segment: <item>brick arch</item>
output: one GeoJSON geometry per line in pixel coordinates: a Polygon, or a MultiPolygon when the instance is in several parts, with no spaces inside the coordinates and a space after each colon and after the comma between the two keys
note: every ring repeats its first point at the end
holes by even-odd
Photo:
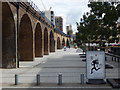
{"type": "Polygon", "coordinates": [[[66,47],[69,47],[69,40],[67,39],[66,43],[66,47]]]}
{"type": "Polygon", "coordinates": [[[48,51],[49,53],[48,48],[48,29],[46,27],[44,30],[44,55],[49,55],[49,54],[48,51]]]}
{"type": "Polygon", "coordinates": [[[62,43],[62,47],[66,46],[65,45],[65,38],[63,38],[62,43]]]}
{"type": "Polygon", "coordinates": [[[50,41],[50,42],[49,49],[50,47],[50,52],[55,52],[55,42],[54,37],[54,33],[51,29],[49,37],[50,41]]]}
{"type": "Polygon", "coordinates": [[[20,32],[19,36],[20,42],[20,60],[23,61],[33,61],[34,60],[33,49],[33,34],[31,21],[28,15],[26,14],[24,14],[21,19],[20,24],[20,32]]]}
{"type": "Polygon", "coordinates": [[[69,41],[70,39],[70,45],[72,41],[70,37],[69,41]]]}
{"type": "Polygon", "coordinates": [[[37,23],[35,30],[35,57],[42,57],[43,56],[42,53],[42,47],[43,49],[42,44],[42,31],[40,23],[37,23]]]}
{"type": "Polygon", "coordinates": [[[59,36],[57,39],[57,49],[61,49],[61,41],[59,36]]]}
{"type": "Polygon", "coordinates": [[[16,66],[16,48],[15,39],[16,41],[15,36],[15,23],[14,19],[10,6],[9,7],[8,3],[3,2],[2,5],[2,66],[0,67],[5,68],[15,68],[16,66]]]}

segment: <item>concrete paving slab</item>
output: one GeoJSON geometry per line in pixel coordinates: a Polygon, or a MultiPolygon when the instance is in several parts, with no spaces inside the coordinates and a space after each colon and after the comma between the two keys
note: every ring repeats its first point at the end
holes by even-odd
{"type": "MultiPolygon", "coordinates": [[[[82,86],[80,84],[80,74],[84,74],[85,76],[85,82],[86,80],[86,62],[83,62],[81,57],[80,59],[79,54],[81,53],[82,55],[82,51],[78,53],[78,51],[76,54],[76,49],[70,48],[72,49],[67,49],[67,51],[62,50],[58,50],[58,51],[42,58],[35,58],[35,61],[33,62],[20,62],[20,68],[16,69],[0,69],[2,71],[2,75],[4,76],[1,77],[3,82],[2,83],[3,86],[6,87],[11,87],[12,84],[14,88],[15,87],[17,86],[14,86],[14,75],[17,74],[18,74],[19,78],[19,83],[18,87],[33,87],[31,86],[37,87],[35,86],[34,86],[36,82],[36,75],[39,74],[41,75],[40,80],[43,86],[46,87],[50,86],[52,84],[51,86],[54,86],[58,87],[57,84],[58,77],[57,77],[59,73],[62,73],[63,77],[63,81],[64,85],[63,86],[67,85],[70,86],[76,86],[78,83],[78,87],[99,87],[101,86],[93,85],[88,85],[86,84],[82,86]],[[44,84],[45,83],[47,84],[44,84]]],[[[109,60],[108,60],[105,62],[114,66],[114,68],[112,69],[106,69],[106,78],[110,78],[112,77],[117,78],[119,77],[118,73],[119,73],[118,67],[119,68],[116,62],[112,62],[109,56],[109,60]]],[[[108,84],[104,84],[106,85],[100,85],[103,87],[107,87],[111,88],[112,87],[108,84]]]]}

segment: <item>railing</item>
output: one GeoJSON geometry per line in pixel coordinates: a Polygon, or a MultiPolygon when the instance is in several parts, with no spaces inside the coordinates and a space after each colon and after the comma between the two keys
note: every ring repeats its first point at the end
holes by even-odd
{"type": "Polygon", "coordinates": [[[31,0],[27,0],[30,5],[37,11],[41,12],[37,6],[38,5],[34,5],[36,4],[31,0]]]}
{"type": "Polygon", "coordinates": [[[51,21],[45,16],[44,17],[42,16],[42,12],[40,10],[37,6],[38,5],[34,5],[36,4],[31,0],[27,0],[28,2],[34,9],[35,10],[39,13],[41,17],[42,17],[51,25],[51,21]]]}

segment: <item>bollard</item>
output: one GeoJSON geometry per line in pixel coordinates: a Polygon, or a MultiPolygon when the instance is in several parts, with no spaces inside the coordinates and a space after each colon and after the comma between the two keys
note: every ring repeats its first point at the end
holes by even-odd
{"type": "Polygon", "coordinates": [[[84,74],[79,75],[81,76],[81,83],[83,86],[84,82],[84,74]]]}
{"type": "Polygon", "coordinates": [[[18,76],[19,75],[15,74],[15,85],[18,85],[18,76]]]}
{"type": "Polygon", "coordinates": [[[105,57],[105,61],[107,61],[107,57],[105,57]]]}
{"type": "Polygon", "coordinates": [[[37,74],[36,78],[37,82],[37,85],[40,85],[40,76],[41,75],[37,74]]]}
{"type": "Polygon", "coordinates": [[[116,58],[115,56],[115,61],[117,61],[116,58]]]}
{"type": "Polygon", "coordinates": [[[112,60],[113,62],[113,58],[112,56],[112,60]]]}
{"type": "Polygon", "coordinates": [[[62,85],[62,74],[60,72],[58,75],[58,85],[62,85]]]}

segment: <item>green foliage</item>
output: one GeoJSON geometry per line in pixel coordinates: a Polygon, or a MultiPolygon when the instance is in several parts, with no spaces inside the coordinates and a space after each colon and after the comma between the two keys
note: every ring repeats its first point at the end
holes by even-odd
{"type": "Polygon", "coordinates": [[[114,3],[108,2],[90,2],[88,5],[89,8],[91,8],[90,12],[88,12],[82,16],[84,17],[79,20],[82,20],[78,23],[77,21],[77,28],[78,32],[76,34],[76,39],[77,43],[81,44],[84,43],[92,42],[97,43],[101,43],[102,45],[103,41],[103,40],[111,42],[115,42],[113,41],[117,40],[117,35],[120,34],[120,27],[117,28],[116,26],[117,26],[116,22],[118,19],[119,15],[117,7],[119,6],[115,7],[114,3]],[[111,36],[113,37],[110,41],[109,37],[111,36]]]}

